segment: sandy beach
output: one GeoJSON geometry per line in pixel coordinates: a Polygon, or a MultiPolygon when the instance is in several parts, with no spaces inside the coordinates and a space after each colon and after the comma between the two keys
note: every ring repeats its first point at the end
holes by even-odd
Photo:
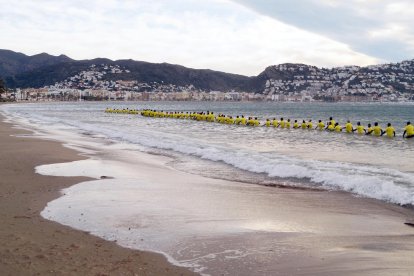
{"type": "Polygon", "coordinates": [[[90,160],[56,142],[23,136],[29,132],[11,128],[9,124],[1,123],[0,131],[1,155],[1,253],[0,270],[6,275],[46,275],[191,275],[188,270],[169,264],[163,255],[122,248],[118,245],[131,246],[132,233],[138,233],[151,243],[151,237],[171,256],[182,264],[206,266],[202,272],[213,275],[412,275],[414,268],[414,228],[403,223],[414,217],[412,210],[373,199],[359,198],[344,192],[269,187],[209,178],[177,170],[170,166],[171,158],[141,152],[109,147],[90,160]],[[104,188],[100,200],[105,196],[117,193],[120,198],[112,198],[107,202],[121,200],[115,205],[121,205],[125,201],[130,203],[118,213],[115,207],[110,207],[117,228],[107,230],[128,232],[127,239],[109,242],[91,235],[87,232],[88,228],[82,221],[94,223],[101,228],[108,218],[99,219],[102,211],[93,199],[97,192],[96,185],[104,188]],[[58,209],[66,205],[52,200],[59,197],[59,190],[81,182],[66,191],[76,200],[76,193],[88,197],[88,188],[92,193],[89,205],[73,206],[71,211],[58,209]],[[43,219],[39,214],[47,205],[47,211],[68,212],[69,220],[80,221],[74,227],[85,231],[80,231],[43,219]],[[42,171],[70,177],[43,176],[34,173],[34,166],[66,162],[70,163],[40,167],[42,171]],[[95,180],[85,177],[73,177],[79,167],[89,167],[95,176],[95,180]],[[116,179],[96,180],[97,176],[104,174],[116,179]],[[132,180],[134,185],[125,187],[120,184],[132,180]],[[122,218],[129,210],[140,210],[122,218]]]}
{"type": "Polygon", "coordinates": [[[192,273],[182,268],[174,266],[168,263],[165,257],[159,254],[144,252],[122,248],[116,244],[70,228],[44,219],[40,216],[40,212],[48,202],[60,196],[60,189],[88,179],[81,177],[74,177],[66,178],[62,177],[42,176],[34,173],[34,167],[43,164],[66,162],[82,159],[77,152],[64,148],[60,143],[18,136],[31,133],[15,129],[9,124],[0,122],[0,216],[1,220],[0,235],[0,269],[1,275],[192,275],[192,273]]]}

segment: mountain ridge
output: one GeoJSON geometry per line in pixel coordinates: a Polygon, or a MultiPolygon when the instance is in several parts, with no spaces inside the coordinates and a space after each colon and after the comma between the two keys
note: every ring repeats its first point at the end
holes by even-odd
{"type": "MultiPolygon", "coordinates": [[[[162,63],[153,63],[129,59],[113,60],[105,58],[99,58],[88,60],[74,60],[64,55],[54,56],[45,53],[29,56],[8,50],[0,50],[0,78],[4,79],[9,88],[37,88],[51,86],[58,84],[64,84],[71,78],[89,70],[96,65],[108,65],[123,68],[124,72],[115,74],[110,73],[102,75],[102,80],[107,82],[130,81],[143,84],[154,83],[170,84],[179,87],[194,87],[200,91],[236,91],[263,94],[270,100],[279,100],[288,96],[291,98],[296,96],[309,97],[317,99],[329,97],[333,99],[339,96],[368,96],[372,98],[377,98],[385,94],[410,94],[406,98],[414,97],[414,60],[407,60],[402,62],[367,66],[346,66],[330,68],[321,68],[300,63],[287,63],[269,66],[262,72],[256,76],[251,77],[206,69],[195,69],[176,64],[162,63]]],[[[79,86],[73,84],[71,88],[94,89],[96,86],[88,86],[83,83],[79,86]]],[[[160,91],[158,86],[152,86],[153,90],[147,92],[160,91]]]]}
{"type": "Polygon", "coordinates": [[[45,53],[41,53],[30,56],[22,53],[16,52],[10,50],[0,49],[0,76],[8,76],[18,74],[36,69],[44,66],[71,61],[74,60],[64,55],[55,56],[45,53]]]}
{"type": "Polygon", "coordinates": [[[59,56],[53,56],[46,54],[40,54],[33,56],[27,56],[23,54],[10,51],[10,50],[0,50],[0,77],[4,78],[8,87],[13,88],[26,88],[31,87],[38,88],[44,86],[50,85],[63,80],[84,70],[94,64],[100,64],[117,65],[122,66],[130,70],[131,74],[122,76],[126,80],[130,80],[135,79],[143,82],[160,81],[182,85],[187,85],[194,84],[202,89],[217,90],[222,90],[231,89],[234,87],[243,88],[248,81],[250,77],[206,69],[198,69],[188,68],[181,65],[165,63],[152,63],[144,61],[138,61],[130,59],[113,60],[105,58],[97,58],[89,60],[73,60],[63,55],[59,56]],[[44,65],[39,64],[40,57],[45,59],[44,65]],[[10,52],[14,54],[10,59],[10,52]],[[24,67],[24,62],[29,63],[24,67]],[[9,55],[4,56],[5,51],[9,55]]]}

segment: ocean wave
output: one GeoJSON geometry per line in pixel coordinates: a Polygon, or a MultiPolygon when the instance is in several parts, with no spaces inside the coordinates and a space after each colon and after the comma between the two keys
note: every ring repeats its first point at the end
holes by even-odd
{"type": "Polygon", "coordinates": [[[82,132],[86,131],[92,133],[100,134],[117,141],[141,145],[146,147],[173,151],[217,162],[223,162],[236,168],[255,173],[263,173],[270,177],[285,178],[293,178],[305,180],[311,185],[331,190],[340,190],[350,192],[358,195],[381,200],[402,205],[414,205],[414,175],[393,169],[341,162],[331,162],[296,158],[275,153],[262,153],[238,148],[228,147],[183,136],[179,134],[166,133],[161,130],[157,131],[140,128],[134,131],[115,125],[102,125],[37,115],[30,118],[40,124],[52,124],[63,125],[75,128],[82,132]]]}
{"type": "Polygon", "coordinates": [[[78,124],[79,128],[92,132],[103,134],[109,138],[158,149],[169,150],[213,161],[225,163],[240,169],[255,173],[265,173],[270,177],[308,179],[312,183],[327,189],[341,190],[354,193],[363,196],[383,200],[401,205],[414,204],[414,176],[408,173],[404,173],[397,170],[339,162],[328,162],[313,160],[306,160],[279,155],[274,153],[266,155],[260,153],[215,146],[199,144],[195,141],[188,138],[184,139],[179,135],[175,135],[159,132],[140,130],[140,134],[130,133],[111,127],[104,129],[88,124],[78,124]]]}

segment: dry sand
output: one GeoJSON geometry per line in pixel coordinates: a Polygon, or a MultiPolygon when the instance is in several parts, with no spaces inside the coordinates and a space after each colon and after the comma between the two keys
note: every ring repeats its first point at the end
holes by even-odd
{"type": "MultiPolygon", "coordinates": [[[[11,137],[10,134],[25,133],[12,128],[8,124],[0,123],[0,142],[1,146],[0,161],[0,213],[2,225],[0,229],[0,272],[4,275],[43,275],[52,274],[71,275],[187,275],[192,274],[182,268],[171,266],[162,255],[125,249],[115,244],[76,230],[43,219],[39,214],[48,202],[57,197],[61,189],[86,180],[80,177],[53,177],[34,174],[34,167],[38,165],[65,162],[82,159],[74,151],[63,148],[59,143],[24,137],[11,137]]],[[[230,248],[237,244],[253,247],[259,243],[269,244],[269,250],[285,249],[284,253],[277,258],[257,260],[253,272],[232,270],[231,275],[414,275],[414,228],[403,224],[407,218],[413,218],[413,211],[397,206],[384,203],[380,201],[358,198],[346,193],[273,188],[265,188],[267,193],[271,194],[271,217],[295,222],[305,228],[315,226],[322,230],[312,234],[300,233],[293,235],[260,231],[239,235],[227,236],[223,238],[212,237],[211,244],[219,243],[226,248],[230,248]]],[[[167,168],[162,163],[157,161],[149,167],[148,163],[152,158],[141,158],[136,163],[140,170],[140,175],[150,183],[202,183],[219,184],[229,189],[257,189],[257,193],[263,193],[263,187],[254,185],[239,187],[232,182],[203,178],[167,168]]],[[[226,267],[219,264],[213,270],[219,275],[226,271],[226,267]]],[[[246,192],[239,200],[251,203],[246,192]]],[[[195,239],[191,244],[197,244],[195,239]]]]}
{"type": "Polygon", "coordinates": [[[11,128],[11,125],[0,122],[0,202],[0,275],[194,275],[183,268],[170,265],[164,256],[158,254],[126,249],[121,247],[116,244],[44,219],[39,214],[48,202],[58,197],[61,189],[86,180],[80,177],[60,177],[42,176],[34,173],[34,166],[44,164],[73,161],[83,159],[75,152],[65,148],[59,143],[31,138],[11,136],[17,134],[21,135],[28,132],[11,128]]]}

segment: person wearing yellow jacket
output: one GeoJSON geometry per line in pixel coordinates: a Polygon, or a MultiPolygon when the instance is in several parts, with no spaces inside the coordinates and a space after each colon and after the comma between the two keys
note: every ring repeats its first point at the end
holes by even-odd
{"type": "Polygon", "coordinates": [[[280,128],[285,128],[286,122],[285,123],[283,116],[280,120],[279,124],[280,128]]]}
{"type": "Polygon", "coordinates": [[[290,119],[287,119],[287,122],[285,124],[285,128],[289,129],[291,126],[291,124],[290,119]]]}
{"type": "Polygon", "coordinates": [[[352,130],[355,131],[357,131],[358,134],[365,134],[367,132],[365,128],[362,126],[360,122],[357,122],[357,126],[356,129],[352,130]]]}
{"type": "Polygon", "coordinates": [[[375,122],[374,125],[373,130],[373,134],[376,136],[381,136],[383,135],[383,131],[381,127],[379,126],[378,122],[375,122]]]}
{"type": "Polygon", "coordinates": [[[299,127],[299,122],[298,124],[297,120],[295,120],[293,126],[294,129],[298,129],[299,127]]]}
{"type": "Polygon", "coordinates": [[[279,125],[279,121],[275,118],[273,118],[272,123],[273,127],[278,127],[279,125]]]}
{"type": "Polygon", "coordinates": [[[373,132],[373,128],[370,123],[366,126],[368,127],[366,131],[366,135],[371,135],[373,132]]]}
{"type": "Polygon", "coordinates": [[[403,135],[403,138],[413,138],[414,136],[414,126],[409,122],[407,122],[403,135]]]}
{"type": "Polygon", "coordinates": [[[385,134],[386,132],[387,137],[391,137],[389,138],[395,137],[395,130],[392,126],[391,123],[388,123],[387,127],[383,133],[382,132],[381,136],[385,134]]]}
{"type": "Polygon", "coordinates": [[[321,121],[323,120],[319,120],[317,126],[316,125],[315,129],[324,130],[325,128],[325,124],[321,121]]]}
{"type": "Polygon", "coordinates": [[[348,120],[344,128],[345,128],[346,132],[349,133],[353,133],[355,130],[354,131],[353,126],[351,122],[349,121],[351,120],[348,120]]]}

